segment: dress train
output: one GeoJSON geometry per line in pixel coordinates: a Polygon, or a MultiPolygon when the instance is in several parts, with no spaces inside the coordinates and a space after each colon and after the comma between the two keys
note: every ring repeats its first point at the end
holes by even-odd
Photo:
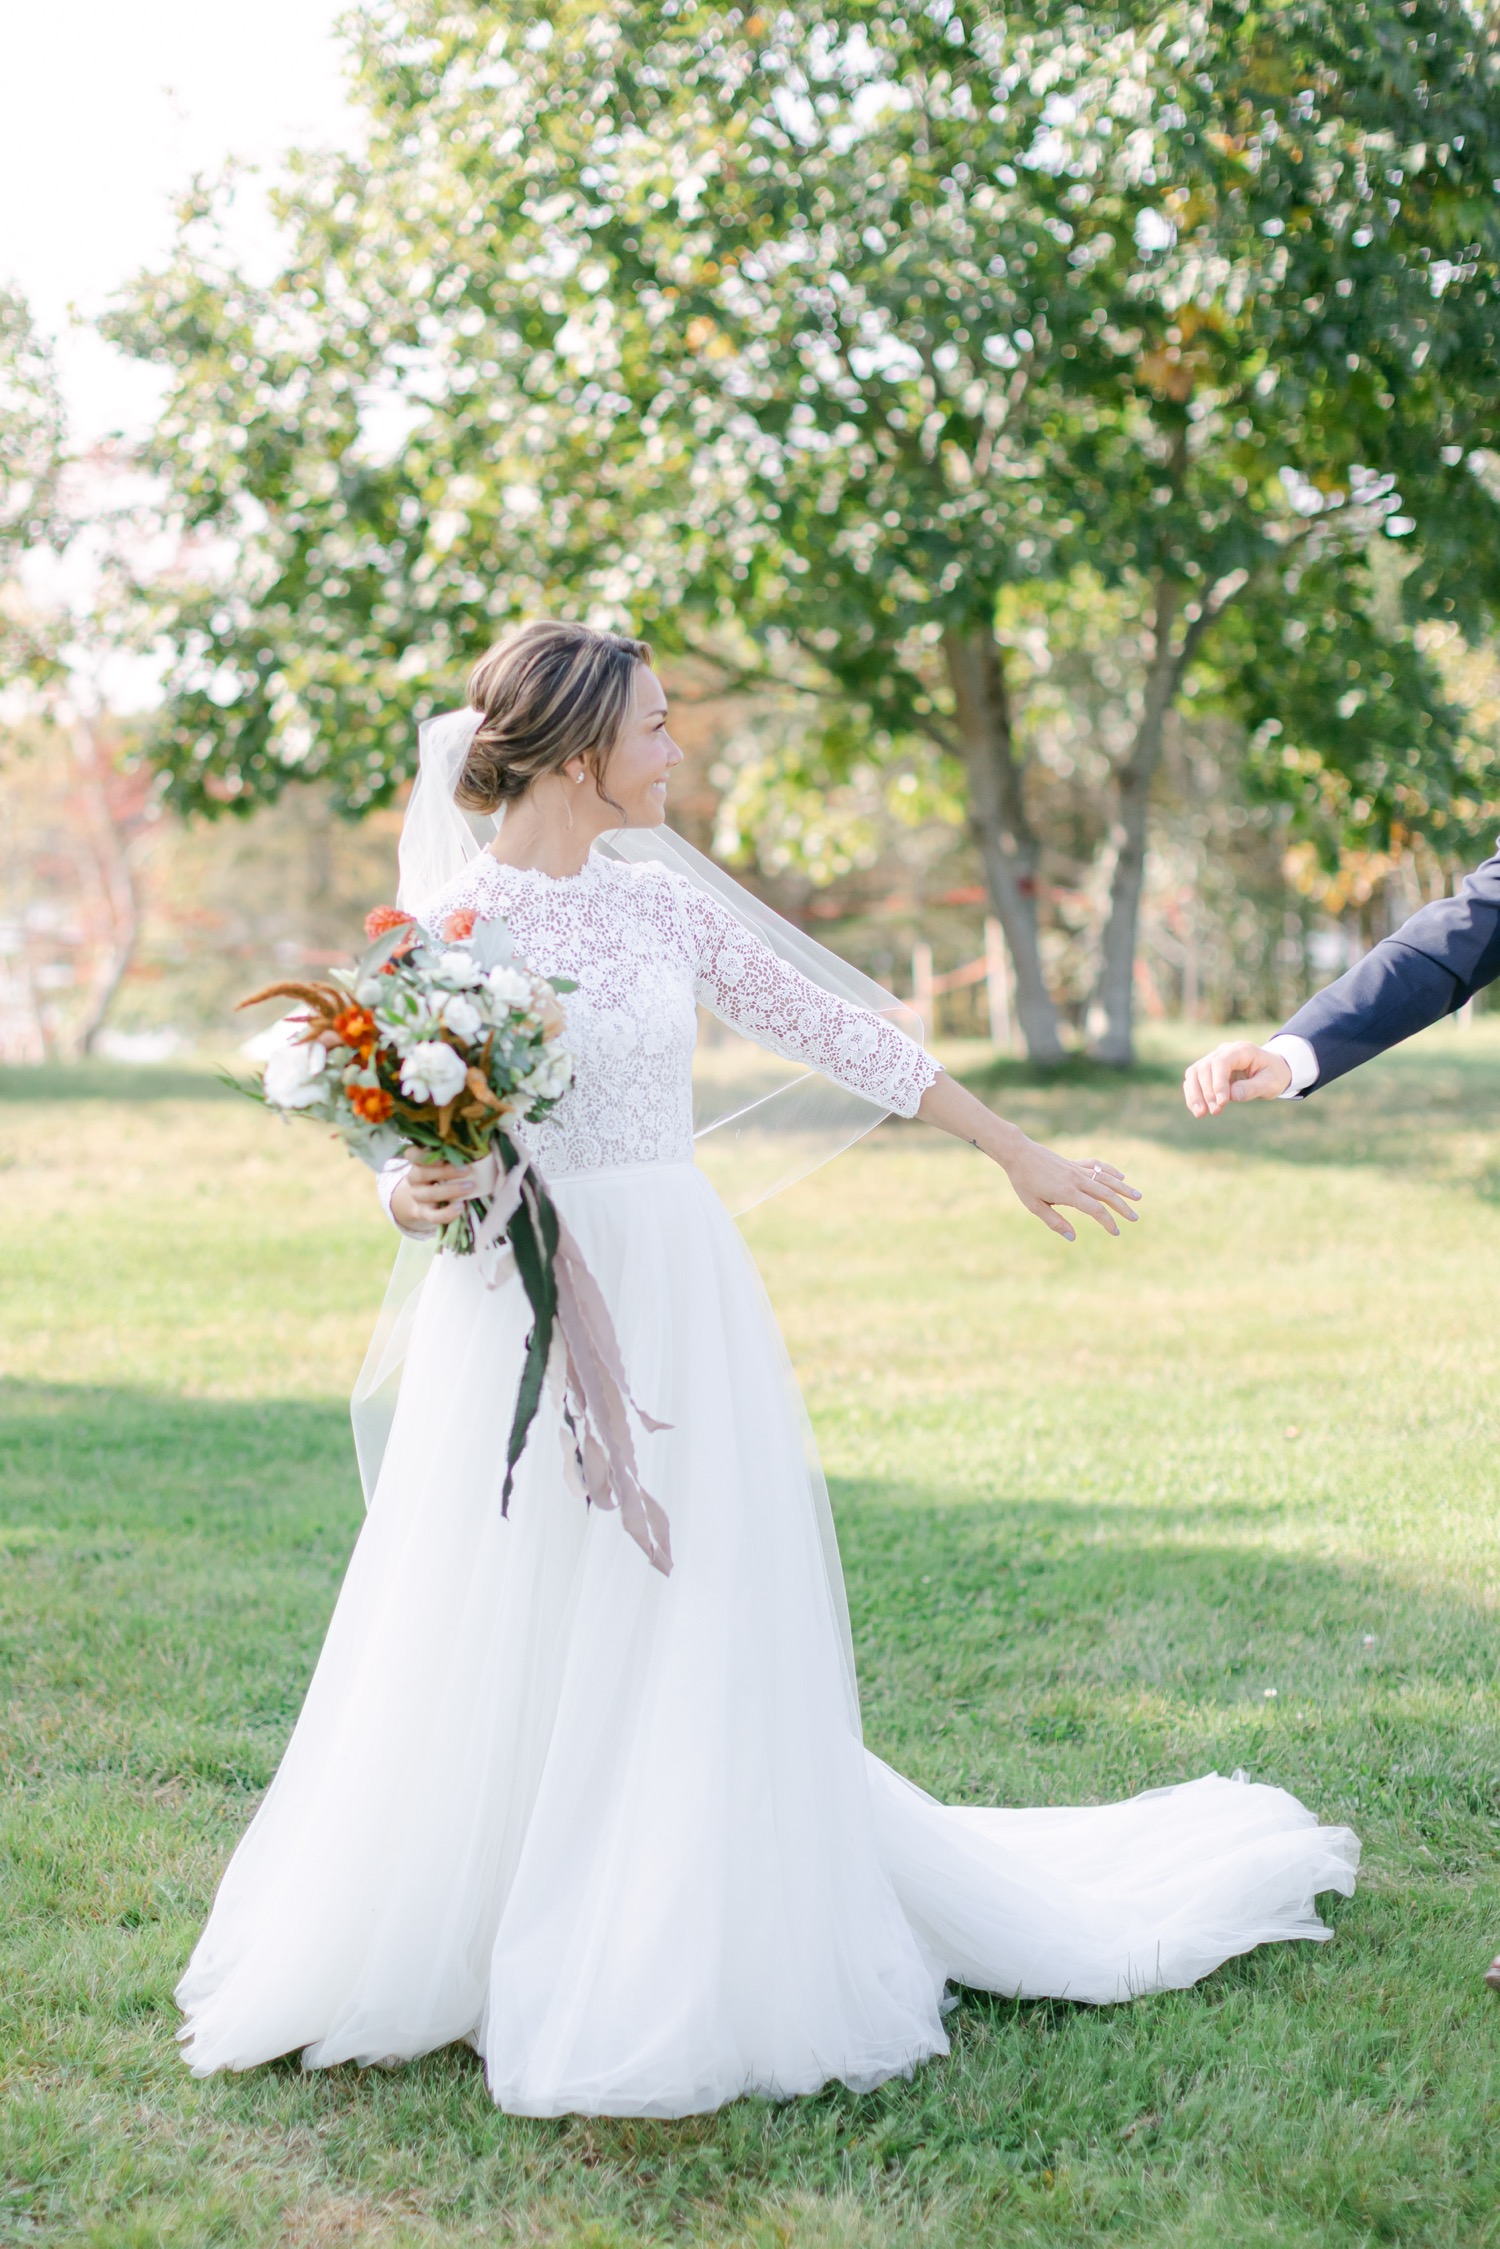
{"type": "Polygon", "coordinates": [[[502,1520],[503,1440],[528,1312],[514,1276],[489,1292],[469,1259],[438,1258],[427,1283],[382,1476],[353,1555],[308,1695],[279,1770],[227,1869],[178,1994],[186,2061],[200,2075],[301,2050],[306,2067],[410,2057],[465,2038],[480,2050],[494,2100],[511,2113],[684,2116],[750,2092],[789,2096],[837,2079],[862,2090],[943,2051],[946,1984],[1105,2003],[1194,1982],[1227,1958],[1271,1939],[1327,1937],[1314,1898],[1353,1887],[1359,1844],[1279,1790],[1213,1776],[1102,1808],[986,1811],[939,1806],[862,1749],[836,1550],[804,1410],[763,1287],[735,1226],[691,1163],[664,1161],[562,1176],[553,1189],[611,1306],[635,1396],[672,1425],[641,1443],[642,1476],[671,1517],[674,1573],[659,1577],[612,1516],[586,1510],[563,1481],[555,1401],[546,1398],[502,1520]]]}

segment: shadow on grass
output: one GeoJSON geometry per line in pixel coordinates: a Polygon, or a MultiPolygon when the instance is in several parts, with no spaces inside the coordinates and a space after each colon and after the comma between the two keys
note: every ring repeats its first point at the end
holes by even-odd
{"type": "MultiPolygon", "coordinates": [[[[1279,1552],[1260,1535],[1282,1518],[1241,1505],[1126,1505],[958,1494],[852,1479],[833,1486],[871,1744],[936,1793],[971,1801],[1093,1800],[1236,1764],[1349,1804],[1394,1785],[1406,1820],[1433,1834],[1453,1818],[1500,1819],[1500,1742],[1493,1740],[1494,1620],[1480,1599],[1411,1585],[1375,1567],[1279,1552]]],[[[158,1631],[191,1635],[214,1608],[231,1577],[259,1619],[291,1602],[301,1643],[317,1630],[363,1518],[346,1416],[338,1404],[184,1400],[128,1390],[0,1383],[0,1556],[87,1613],[108,1598],[149,1600],[158,1631]],[[173,1621],[172,1573],[181,1571],[181,1616],[173,1621]]]]}
{"type": "MultiPolygon", "coordinates": [[[[953,2056],[869,2093],[751,2102],[685,2121],[507,2118],[493,2110],[473,2054],[454,2047],[398,2070],[304,2074],[294,2060],[180,2089],[192,2127],[247,2131],[256,2147],[314,2132],[321,2178],[396,2192],[419,2146],[429,2187],[453,2221],[533,2210],[535,2239],[719,2239],[701,2227],[746,2222],[789,2197],[859,2205],[878,2239],[986,2239],[1001,2211],[1029,2213],[1027,2240],[1092,2239],[1047,2216],[1063,2170],[1107,2188],[1114,2219],[1146,2227],[1179,2210],[1235,2144],[1297,2199],[1311,2119],[1368,2109],[1372,2195],[1394,2163],[1382,2121],[1403,2089],[1383,2072],[1398,2030],[1404,2046],[1435,1977],[1387,1883],[1334,1910],[1344,1935],[1330,1951],[1276,1946],[1226,1966],[1197,1990],[1103,2011],[966,1994],[950,2022],[953,2056]]],[[[864,1479],[835,1489],[873,1747],[949,1800],[1086,1801],[1237,1764],[1296,1789],[1322,1816],[1431,1839],[1431,1885],[1496,1811],[1496,1758],[1471,1716],[1494,1671],[1491,1625],[1477,1609],[1408,1593],[1373,1571],[1268,1554],[1240,1514],[1232,1538],[1210,1512],[945,1495],[864,1479]]],[[[69,1571],[16,1570],[7,1583],[12,1616],[30,1616],[11,1691],[43,1713],[26,1769],[28,1807],[70,1818],[87,1788],[98,1840],[134,1860],[148,1819],[164,1866],[187,1847],[159,1773],[187,1770],[220,1806],[226,1850],[247,1815],[244,1772],[268,1777],[335,1589],[329,1558],[347,1549],[360,1520],[343,1409],[334,1403],[187,1401],[120,1389],[0,1384],[0,1509],[19,1562],[65,1545],[69,1571]],[[149,1605],[149,1672],[130,1643],[101,1665],[132,1603],[149,1605]],[[307,1618],[306,1649],[271,1645],[279,1626],[268,1588],[307,1618]],[[108,1727],[107,1759],[89,1744],[90,1712],[108,1727]],[[214,1611],[201,1590],[228,1577],[229,1605],[214,1611]]],[[[80,1877],[78,1923],[54,1913],[60,1977],[81,1926],[104,1958],[93,1865],[80,1877]]],[[[151,1987],[151,2065],[171,2059],[173,1954],[151,1987]]],[[[1478,1950],[1462,1883],[1443,1891],[1449,1949],[1478,1950]]],[[[196,1927],[174,1892],[141,1905],[146,1921],[173,1913],[172,1944],[184,1953],[196,1927]]],[[[141,2128],[134,2078],[112,2128],[127,2151],[141,2128]]],[[[99,2166],[81,2147],[76,2192],[86,2204],[99,2166]]],[[[1423,2174],[1442,2115],[1423,2109],[1423,2174]]],[[[89,2098],[109,2099],[113,2065],[99,2065],[89,2098]]],[[[109,1937],[126,1975],[134,1927],[109,1937]]],[[[110,2029],[107,1973],[89,2006],[110,2029]]]]}
{"type": "MultiPolygon", "coordinates": [[[[1259,1698],[1270,1645],[1304,1641],[1311,1647],[1357,1652],[1360,1676],[1485,1687],[1494,1683],[1494,1619],[1483,1597],[1438,1596],[1373,1567],[1281,1553],[1261,1534],[1282,1522],[1283,1505],[1243,1498],[1128,1505],[933,1490],[879,1479],[847,1478],[830,1483],[856,1626],[865,1642],[883,1654],[926,1652],[936,1681],[975,1644],[1009,1648],[1055,1683],[1064,1673],[1132,1688],[1179,1687],[1205,1675],[1253,1678],[1259,1698]]],[[[188,1399],[122,1387],[52,1385],[0,1379],[0,1546],[13,1553],[76,1537],[213,1537],[294,1557],[310,1537],[351,1544],[364,1517],[346,1409],[339,1401],[188,1399]]]]}
{"type": "Polygon", "coordinates": [[[216,1536],[258,1548],[316,1530],[354,1534],[363,1515],[347,1410],[340,1402],[297,1399],[243,1401],[186,1399],[137,1389],[29,1383],[0,1378],[0,1518],[11,1541],[109,1531],[216,1536]]]}
{"type": "Polygon", "coordinates": [[[1373,1807],[1463,1866],[1490,1867],[1500,1806],[1500,1712],[1495,1699],[1495,1619],[1481,1597],[1410,1584],[1373,1566],[1282,1554],[1260,1543],[1248,1514],[1191,1509],[988,1498],[935,1505],[926,1493],[855,1482],[833,1485],[870,1745],[945,1800],[1012,1803],[1094,1801],[1237,1766],[1295,1791],[1327,1817],[1359,1823],[1373,1807]]]}

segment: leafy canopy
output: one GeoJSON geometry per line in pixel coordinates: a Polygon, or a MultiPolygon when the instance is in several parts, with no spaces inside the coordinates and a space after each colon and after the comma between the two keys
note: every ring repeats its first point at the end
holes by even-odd
{"type": "Polygon", "coordinates": [[[57,667],[55,636],[22,595],[15,575],[28,550],[63,537],[59,508],[59,489],[65,458],[64,416],[51,355],[20,294],[0,288],[0,684],[19,677],[48,678],[57,667]]]}
{"type": "Polygon", "coordinates": [[[187,525],[217,542],[219,579],[166,602],[172,697],[157,747],[180,802],[251,804],[318,772],[352,812],[381,800],[411,766],[414,720],[457,692],[465,666],[506,618],[542,607],[614,621],[823,685],[876,729],[948,738],[942,631],[991,629],[1004,589],[1029,583],[1135,585],[1179,616],[1184,666],[1212,647],[1216,691],[1254,727],[1275,718],[1294,757],[1261,767],[1297,795],[1328,765],[1369,820],[1429,818],[1460,783],[1457,723],[1410,629],[1425,616],[1486,630],[1500,589],[1495,528],[1498,111],[1493,49],[1478,12],[1445,0],[1286,5],[910,10],[889,0],[766,11],[667,5],[418,5],[370,6],[358,21],[357,86],[370,134],[359,159],[306,163],[282,197],[292,253],[274,284],[257,289],[223,262],[211,200],[191,208],[170,270],[144,285],[115,331],[175,375],[153,453],[187,525]],[[1343,713],[1327,619],[1383,696],[1343,713]],[[1391,544],[1406,558],[1397,602],[1381,596],[1370,553],[1391,544]]]}

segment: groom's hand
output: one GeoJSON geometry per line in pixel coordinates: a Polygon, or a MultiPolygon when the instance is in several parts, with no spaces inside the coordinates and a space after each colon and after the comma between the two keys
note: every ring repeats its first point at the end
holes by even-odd
{"type": "Polygon", "coordinates": [[[1283,1056],[1244,1040],[1223,1043],[1187,1069],[1183,1084],[1184,1098],[1191,1113],[1198,1118],[1219,1114],[1231,1101],[1278,1098],[1291,1082],[1291,1067],[1283,1056]]]}

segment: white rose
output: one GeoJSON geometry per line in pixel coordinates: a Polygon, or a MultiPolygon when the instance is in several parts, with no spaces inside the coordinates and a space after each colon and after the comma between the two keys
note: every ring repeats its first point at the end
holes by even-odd
{"type": "Polygon", "coordinates": [[[326,1050],[320,1042],[287,1044],[277,1049],[267,1060],[263,1074],[263,1090],[268,1103],[284,1109],[299,1109],[318,1103],[326,1089],[323,1082],[327,1059],[326,1050]]]}
{"type": "Polygon", "coordinates": [[[432,1041],[415,1045],[403,1060],[400,1085],[408,1098],[416,1101],[429,1100],[440,1107],[454,1099],[464,1085],[467,1073],[465,1062],[451,1047],[442,1042],[432,1041]]]}
{"type": "Polygon", "coordinates": [[[461,987],[471,988],[485,981],[485,972],[467,951],[460,949],[445,951],[439,962],[439,972],[447,980],[461,987]]]}
{"type": "Polygon", "coordinates": [[[562,1093],[571,1081],[571,1058],[554,1047],[548,1049],[546,1055],[526,1076],[523,1082],[526,1090],[536,1099],[553,1099],[562,1093]]]}
{"type": "Polygon", "coordinates": [[[444,1025],[466,1044],[477,1041],[482,1028],[482,1019],[477,1008],[470,999],[461,994],[457,994],[445,1001],[441,1010],[441,1018],[444,1025]]]}
{"type": "Polygon", "coordinates": [[[533,986],[530,978],[507,966],[497,966],[489,971],[485,981],[492,1002],[501,1007],[529,1008],[534,1000],[533,986]]]}

